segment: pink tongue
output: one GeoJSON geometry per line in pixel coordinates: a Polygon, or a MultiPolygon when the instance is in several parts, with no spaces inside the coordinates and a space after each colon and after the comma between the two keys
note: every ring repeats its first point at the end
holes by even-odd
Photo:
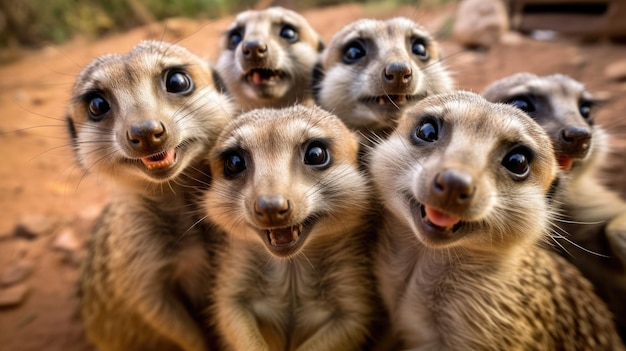
{"type": "Polygon", "coordinates": [[[141,158],[142,162],[149,170],[166,168],[172,165],[175,161],[176,153],[174,149],[170,149],[160,154],[155,155],[141,158]]]}
{"type": "Polygon", "coordinates": [[[260,73],[255,71],[252,75],[252,80],[254,84],[261,84],[262,82],[261,76],[260,73]]]}
{"type": "Polygon", "coordinates": [[[560,167],[565,171],[569,171],[571,168],[573,163],[573,159],[572,158],[564,157],[558,157],[557,160],[560,167]]]}
{"type": "Polygon", "coordinates": [[[429,206],[425,206],[425,210],[427,218],[434,224],[440,227],[449,227],[454,225],[460,221],[460,217],[453,216],[447,215],[429,206]]]}

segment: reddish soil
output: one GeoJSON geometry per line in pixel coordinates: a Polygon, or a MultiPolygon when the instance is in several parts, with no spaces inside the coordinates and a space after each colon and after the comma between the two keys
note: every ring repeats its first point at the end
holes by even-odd
{"type": "MultiPolygon", "coordinates": [[[[178,42],[200,55],[212,59],[216,56],[218,37],[233,18],[226,18],[213,22],[178,19],[168,21],[167,26],[157,24],[99,40],[78,39],[68,44],[25,53],[17,60],[0,67],[0,148],[3,160],[0,170],[0,278],[19,261],[33,265],[32,273],[18,284],[29,289],[24,301],[16,306],[0,308],[0,351],[47,350],[90,350],[75,309],[74,287],[80,259],[85,253],[84,243],[89,235],[88,225],[109,197],[110,187],[105,180],[88,174],[76,167],[63,121],[65,108],[74,79],[83,67],[99,55],[111,52],[126,52],[140,40],[151,38],[178,42]],[[14,227],[25,215],[44,215],[58,222],[57,228],[34,238],[28,239],[14,234],[14,227]],[[53,249],[54,243],[67,227],[76,230],[76,240],[81,245],[80,249],[67,251],[53,249]]],[[[440,40],[448,56],[447,65],[454,72],[459,88],[478,92],[494,80],[521,71],[527,71],[539,74],[564,73],[584,82],[590,90],[610,98],[606,104],[597,110],[597,120],[615,135],[614,143],[618,151],[612,154],[607,165],[610,183],[626,195],[626,182],[622,173],[626,170],[626,121],[622,114],[626,109],[626,83],[608,80],[603,73],[607,65],[626,58],[626,46],[605,42],[584,44],[563,39],[543,43],[523,36],[516,44],[502,44],[483,52],[464,51],[449,39],[440,40]]],[[[302,12],[327,42],[343,25],[362,17],[386,18],[396,14],[411,17],[435,33],[454,13],[454,5],[441,9],[428,11],[414,8],[365,8],[354,4],[302,12]]],[[[10,288],[0,286],[0,292],[10,288]]]]}

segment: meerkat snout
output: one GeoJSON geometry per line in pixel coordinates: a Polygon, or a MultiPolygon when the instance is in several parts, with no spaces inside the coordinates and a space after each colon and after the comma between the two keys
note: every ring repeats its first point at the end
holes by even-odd
{"type": "Polygon", "coordinates": [[[392,91],[395,89],[411,89],[410,85],[414,84],[411,67],[408,63],[403,61],[397,62],[391,62],[384,68],[383,73],[383,82],[390,91],[392,91]]]}
{"type": "Polygon", "coordinates": [[[559,141],[562,151],[569,154],[575,158],[584,158],[589,150],[591,139],[591,132],[589,128],[585,126],[571,125],[560,130],[559,141]]]}
{"type": "Polygon", "coordinates": [[[267,226],[276,226],[288,222],[290,216],[292,212],[293,206],[290,200],[286,199],[283,195],[279,194],[277,195],[259,196],[254,203],[254,211],[256,220],[262,225],[267,226]]]}
{"type": "Polygon", "coordinates": [[[476,187],[473,176],[469,173],[460,169],[448,168],[436,174],[432,183],[432,186],[430,194],[444,205],[449,205],[456,206],[469,204],[476,189],[476,187]]]}

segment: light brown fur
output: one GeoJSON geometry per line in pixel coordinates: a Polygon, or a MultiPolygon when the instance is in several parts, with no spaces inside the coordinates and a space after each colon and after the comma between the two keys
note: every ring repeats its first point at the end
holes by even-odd
{"type": "Polygon", "coordinates": [[[605,163],[610,141],[602,127],[596,124],[589,109],[595,104],[593,97],[580,82],[564,75],[538,76],[528,73],[520,73],[492,83],[483,94],[488,100],[514,104],[523,109],[545,129],[551,137],[557,158],[562,160],[563,183],[557,199],[562,219],[557,225],[557,233],[563,235],[555,238],[554,248],[580,269],[587,278],[591,280],[599,294],[605,301],[616,318],[622,339],[626,339],[626,201],[603,185],[598,173],[601,166],[605,163]],[[565,140],[562,133],[573,127],[583,139],[578,146],[575,140],[565,140]]]}
{"type": "Polygon", "coordinates": [[[549,136],[523,112],[510,106],[489,103],[475,93],[457,92],[428,98],[406,111],[394,133],[373,150],[370,171],[384,206],[384,222],[379,232],[381,244],[377,261],[377,275],[383,299],[390,311],[393,328],[408,350],[623,350],[608,310],[577,270],[560,257],[542,249],[538,244],[546,238],[551,219],[549,202],[557,170],[549,136]]]}
{"type": "Polygon", "coordinates": [[[214,315],[226,350],[244,351],[275,350],[297,350],[301,351],[334,350],[338,351],[361,350],[369,337],[376,307],[374,286],[370,268],[371,231],[367,225],[369,189],[365,177],[358,171],[356,137],[333,115],[318,108],[296,106],[280,110],[255,110],[242,115],[228,126],[221,135],[210,157],[213,184],[206,194],[205,207],[209,218],[228,233],[229,248],[222,251],[215,290],[215,305],[210,314],[214,315]],[[329,164],[307,163],[308,152],[325,150],[329,164]],[[276,241],[276,234],[286,230],[289,240],[276,241]],[[297,240],[293,240],[290,233],[299,226],[301,230],[297,240]],[[229,171],[242,162],[236,173],[229,171]],[[276,248],[282,242],[284,250],[276,248]]]}
{"type": "Polygon", "coordinates": [[[193,192],[207,186],[208,177],[200,168],[206,153],[230,118],[230,104],[225,96],[217,92],[210,68],[205,62],[182,47],[162,42],[149,41],[140,43],[127,54],[106,55],[94,61],[84,69],[76,81],[67,120],[78,163],[87,171],[112,181],[121,192],[113,197],[96,226],[89,253],[83,265],[79,282],[80,308],[88,336],[101,351],[133,350],[169,350],[202,351],[207,349],[208,335],[202,326],[204,316],[198,312],[208,305],[205,291],[211,280],[212,238],[205,235],[203,227],[195,226],[193,192]],[[89,115],[90,108],[98,113],[89,115]]]}
{"type": "Polygon", "coordinates": [[[372,133],[382,137],[396,126],[397,120],[405,109],[426,96],[449,91],[452,87],[453,83],[442,61],[442,54],[438,44],[422,26],[410,19],[399,17],[384,21],[369,19],[362,19],[348,25],[334,35],[330,43],[322,55],[320,67],[322,77],[316,83],[316,100],[319,105],[340,117],[351,129],[359,131],[366,137],[372,133]],[[414,43],[416,48],[425,50],[426,54],[420,57],[412,50],[414,43]],[[354,60],[346,59],[352,53],[358,53],[359,58],[354,60]]]}
{"type": "Polygon", "coordinates": [[[251,10],[240,13],[223,36],[220,45],[220,53],[216,66],[227,88],[241,109],[245,111],[255,108],[266,107],[286,107],[298,103],[312,105],[313,101],[311,87],[312,72],[319,51],[324,47],[319,36],[303,16],[293,11],[279,7],[272,7],[264,10],[251,10]],[[271,79],[254,80],[255,75],[259,79],[270,71],[280,72],[271,79]]]}

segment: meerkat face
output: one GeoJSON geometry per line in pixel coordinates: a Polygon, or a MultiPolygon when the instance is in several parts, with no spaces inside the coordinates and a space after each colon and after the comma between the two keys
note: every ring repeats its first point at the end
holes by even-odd
{"type": "Polygon", "coordinates": [[[276,257],[287,258],[294,256],[313,243],[330,243],[361,220],[369,196],[365,179],[359,171],[357,162],[358,144],[356,138],[338,118],[318,108],[295,106],[281,110],[259,109],[241,115],[224,130],[210,156],[212,184],[205,198],[205,208],[212,221],[240,240],[262,243],[269,253],[276,257]]]}
{"type": "Polygon", "coordinates": [[[590,93],[586,91],[582,84],[566,76],[560,75],[554,75],[542,77],[527,73],[521,73],[503,79],[492,84],[484,91],[483,96],[489,101],[509,103],[524,111],[540,124],[548,133],[552,140],[558,162],[562,170],[567,172],[584,164],[596,152],[593,151],[605,143],[597,141],[599,137],[591,112],[592,108],[596,103],[590,93]]]}
{"type": "Polygon", "coordinates": [[[462,247],[481,250],[496,250],[508,247],[525,240],[537,240],[549,221],[548,199],[557,168],[548,136],[542,129],[520,110],[507,105],[489,103],[475,93],[457,92],[427,98],[405,112],[396,131],[385,141],[375,147],[370,164],[374,183],[387,208],[402,222],[406,224],[423,244],[430,247],[462,247]]]}
{"type": "Polygon", "coordinates": [[[406,18],[394,18],[386,21],[363,19],[352,23],[334,35],[330,44],[323,54],[321,68],[323,75],[320,82],[316,84],[318,103],[323,107],[337,114],[350,128],[362,131],[373,131],[394,129],[398,118],[407,106],[429,95],[451,90],[452,82],[441,61],[440,50],[437,43],[425,29],[418,24],[406,18]]]}
{"type": "Polygon", "coordinates": [[[94,61],[81,72],[74,86],[72,99],[68,111],[67,122],[78,162],[87,170],[105,174],[117,180],[148,184],[161,183],[177,177],[194,159],[198,159],[206,150],[229,120],[230,104],[225,97],[216,91],[211,71],[207,64],[182,47],[162,42],[148,41],[139,44],[126,54],[106,55],[94,61]]]}
{"type": "Polygon", "coordinates": [[[273,7],[260,11],[247,11],[239,14],[224,35],[220,47],[221,53],[217,62],[217,67],[228,89],[242,106],[251,108],[260,107],[285,107],[311,98],[311,77],[318,53],[324,47],[319,36],[302,16],[295,12],[278,7],[273,7]]]}

